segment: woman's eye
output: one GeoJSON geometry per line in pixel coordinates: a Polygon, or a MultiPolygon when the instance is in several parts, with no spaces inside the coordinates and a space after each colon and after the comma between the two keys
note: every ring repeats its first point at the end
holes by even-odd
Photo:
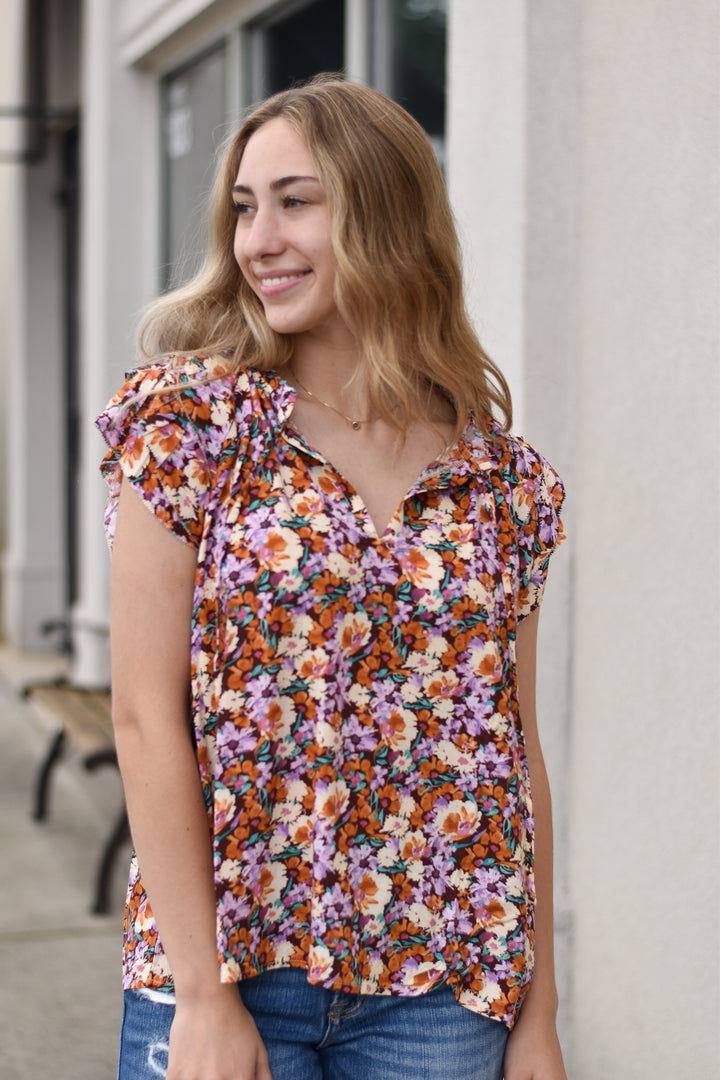
{"type": "Polygon", "coordinates": [[[238,216],[242,216],[252,211],[253,207],[249,204],[240,202],[233,201],[233,209],[234,213],[238,216]]]}
{"type": "Polygon", "coordinates": [[[290,196],[285,196],[283,200],[283,205],[287,208],[293,208],[305,205],[306,201],[298,197],[290,196]]]}

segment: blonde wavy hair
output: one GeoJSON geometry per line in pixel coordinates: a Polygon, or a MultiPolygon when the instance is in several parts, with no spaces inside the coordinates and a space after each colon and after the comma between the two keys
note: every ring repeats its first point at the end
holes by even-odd
{"type": "Polygon", "coordinates": [[[438,389],[454,403],[458,432],[471,416],[483,430],[490,416],[497,415],[503,427],[510,428],[512,417],[510,390],[501,372],[485,353],[470,324],[464,301],[459,245],[442,172],[424,129],[401,106],[375,89],[325,75],[275,95],[253,109],[222,149],[209,207],[209,242],[203,266],[189,283],[159,298],[150,307],[140,327],[140,349],[146,360],[168,353],[183,357],[227,351],[229,369],[282,370],[292,358],[293,338],[273,331],[265,320],[262,304],[243,277],[232,252],[236,221],[231,195],[244,149],[252,135],[269,120],[282,116],[302,136],[314,160],[331,209],[331,239],[337,264],[335,299],[340,316],[358,341],[369,391],[369,410],[403,432],[416,418],[429,416],[432,391],[438,389]]]}

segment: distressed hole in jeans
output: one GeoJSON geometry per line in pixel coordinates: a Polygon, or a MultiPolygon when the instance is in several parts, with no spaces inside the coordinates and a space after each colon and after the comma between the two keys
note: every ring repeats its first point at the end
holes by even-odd
{"type": "Polygon", "coordinates": [[[174,993],[166,991],[161,991],[149,989],[139,989],[137,992],[139,996],[156,1004],[169,1005],[175,1005],[176,1001],[174,993]]]}
{"type": "Polygon", "coordinates": [[[150,1046],[148,1054],[148,1066],[152,1073],[161,1077],[165,1077],[167,1072],[169,1047],[167,1042],[157,1042],[150,1046]]]}

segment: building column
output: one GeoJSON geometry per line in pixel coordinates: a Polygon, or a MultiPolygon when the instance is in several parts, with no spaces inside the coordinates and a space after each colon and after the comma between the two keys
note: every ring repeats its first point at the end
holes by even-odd
{"type": "Polygon", "coordinates": [[[523,417],[524,384],[526,68],[526,0],[498,3],[494,0],[448,0],[448,99],[447,133],[448,186],[463,245],[468,306],[482,344],[502,368],[512,391],[517,425],[523,417]]]}
{"type": "Polygon", "coordinates": [[[155,76],[127,66],[118,49],[118,6],[110,0],[86,0],[84,7],[82,89],[84,123],[81,165],[84,216],[81,225],[81,399],[80,492],[77,531],[79,552],[77,598],[71,612],[73,656],[71,679],[80,686],[103,686],[109,684],[109,556],[103,532],[103,514],[107,491],[98,469],[106,445],[94,428],[94,419],[121,384],[124,372],[137,364],[132,331],[139,311],[157,289],[157,89],[155,76]]]}
{"type": "MultiPolygon", "coordinates": [[[[62,265],[62,228],[56,200],[60,177],[56,140],[49,136],[46,157],[32,165],[4,164],[0,168],[13,171],[8,185],[12,208],[9,218],[8,314],[1,362],[5,370],[4,476],[6,481],[5,550],[3,559],[2,624],[9,641],[23,649],[48,649],[55,641],[43,631],[48,624],[60,622],[65,614],[65,526],[64,485],[65,451],[63,400],[62,265]]],[[[8,32],[14,39],[15,60],[22,55],[22,5],[16,5],[8,32]]],[[[3,79],[14,105],[23,103],[23,75],[18,69],[15,79],[3,79]]],[[[49,50],[56,45],[51,35],[49,50]]]]}

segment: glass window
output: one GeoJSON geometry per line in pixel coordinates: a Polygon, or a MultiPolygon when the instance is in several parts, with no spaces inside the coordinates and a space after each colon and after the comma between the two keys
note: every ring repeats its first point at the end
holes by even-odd
{"type": "MultiPolygon", "coordinates": [[[[248,104],[322,71],[342,71],[348,67],[354,77],[374,85],[402,103],[427,130],[440,161],[444,163],[446,48],[446,0],[287,0],[264,15],[238,26],[237,36],[229,35],[228,43],[244,38],[243,89],[244,104],[248,104]]],[[[226,131],[228,85],[239,81],[239,71],[227,69],[230,62],[237,65],[237,51],[223,43],[166,76],[161,83],[163,136],[162,285],[186,282],[200,265],[205,245],[204,211],[212,178],[216,151],[226,131]]]]}
{"type": "Polygon", "coordinates": [[[372,83],[406,107],[423,126],[432,140],[439,157],[443,160],[445,124],[446,52],[446,0],[374,0],[372,36],[372,83]]]}
{"type": "Polygon", "coordinates": [[[168,76],[161,83],[163,135],[163,286],[176,285],[189,279],[201,263],[205,245],[203,214],[213,176],[216,150],[224,135],[225,104],[225,48],[221,46],[168,76]]]}
{"type": "Polygon", "coordinates": [[[341,71],[344,67],[345,6],[342,0],[312,0],[297,4],[289,4],[273,16],[253,24],[248,34],[248,99],[254,102],[323,71],[341,71]]]}

